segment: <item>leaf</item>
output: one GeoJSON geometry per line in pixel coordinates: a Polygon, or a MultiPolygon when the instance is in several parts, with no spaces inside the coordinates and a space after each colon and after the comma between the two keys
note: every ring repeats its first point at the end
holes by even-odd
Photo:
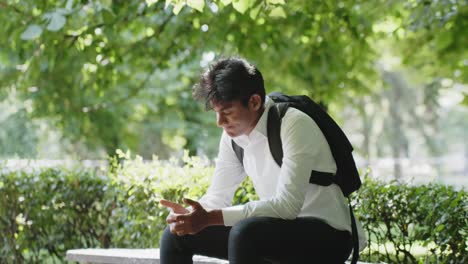
{"type": "Polygon", "coordinates": [[[100,0],[100,2],[102,6],[103,7],[109,9],[111,9],[112,4],[112,0],[100,0]]]}
{"type": "Polygon", "coordinates": [[[436,227],[436,231],[439,232],[440,232],[444,229],[445,225],[441,224],[440,224],[436,227]]]}
{"type": "Polygon", "coordinates": [[[73,4],[74,0],[67,0],[66,7],[67,10],[72,10],[73,6],[73,4]]]}
{"type": "Polygon", "coordinates": [[[203,9],[205,5],[205,1],[203,0],[187,0],[187,5],[194,9],[199,10],[197,11],[203,12],[203,9]]]}
{"type": "Polygon", "coordinates": [[[267,3],[270,4],[285,4],[285,1],[283,0],[267,0],[267,3]]]}
{"type": "Polygon", "coordinates": [[[47,30],[52,31],[56,31],[60,30],[64,26],[66,22],[66,18],[62,15],[56,12],[52,13],[47,13],[50,14],[48,17],[46,13],[44,16],[49,18],[50,20],[50,21],[47,27],[47,30]]]}
{"type": "Polygon", "coordinates": [[[156,3],[158,0],[145,0],[146,3],[148,7],[156,3]]]}
{"type": "Polygon", "coordinates": [[[178,2],[174,4],[173,5],[173,12],[175,15],[179,14],[182,9],[185,5],[185,3],[181,1],[179,2],[178,2]]]}
{"type": "Polygon", "coordinates": [[[437,36],[435,39],[436,47],[439,51],[443,50],[449,46],[453,41],[453,36],[451,31],[446,31],[437,35],[437,36]]]}
{"type": "Polygon", "coordinates": [[[250,14],[249,14],[252,19],[256,19],[262,7],[262,5],[258,5],[258,6],[252,9],[251,8],[250,14]]]}
{"type": "Polygon", "coordinates": [[[232,3],[232,0],[220,0],[222,4],[226,6],[232,3]]]}
{"type": "Polygon", "coordinates": [[[20,38],[23,40],[31,40],[35,39],[41,35],[43,30],[39,25],[35,24],[30,24],[27,29],[21,34],[20,38]]]}
{"type": "Polygon", "coordinates": [[[248,8],[250,4],[250,0],[237,0],[233,2],[232,3],[233,7],[239,12],[243,14],[248,8]]]}
{"type": "Polygon", "coordinates": [[[278,6],[271,10],[270,14],[268,15],[271,17],[279,17],[286,18],[286,14],[283,8],[278,6]]]}

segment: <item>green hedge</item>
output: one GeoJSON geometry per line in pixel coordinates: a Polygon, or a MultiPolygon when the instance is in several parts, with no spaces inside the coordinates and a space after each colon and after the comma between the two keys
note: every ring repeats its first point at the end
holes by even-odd
{"type": "MultiPolygon", "coordinates": [[[[165,198],[181,202],[182,197],[199,198],[208,187],[213,170],[207,161],[186,155],[180,160],[165,162],[155,159],[149,163],[144,163],[139,157],[130,158],[129,153],[118,152],[121,165],[113,158],[109,174],[92,171],[59,168],[40,170],[36,172],[0,172],[0,263],[42,263],[46,261],[62,262],[67,249],[97,247],[116,247],[139,248],[158,247],[160,234],[164,227],[168,211],[158,205],[159,198],[165,198]]],[[[353,200],[356,212],[369,235],[370,245],[361,255],[361,259],[374,262],[383,261],[390,263],[467,263],[467,192],[440,185],[411,186],[394,183],[388,184],[366,179],[362,188],[353,200]]],[[[247,181],[236,192],[234,203],[243,203],[256,198],[251,183],[247,181]]]]}
{"type": "Polygon", "coordinates": [[[362,258],[371,261],[383,261],[390,263],[468,263],[468,256],[467,252],[468,244],[467,238],[468,232],[468,196],[465,190],[456,190],[452,187],[436,184],[413,186],[396,182],[386,183],[373,180],[366,178],[358,194],[354,200],[356,212],[369,236],[370,246],[362,253],[362,258]]]}

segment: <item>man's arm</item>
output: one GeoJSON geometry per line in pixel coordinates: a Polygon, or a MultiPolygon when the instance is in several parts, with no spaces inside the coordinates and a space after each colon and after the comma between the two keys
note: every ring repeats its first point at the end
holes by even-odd
{"type": "Polygon", "coordinates": [[[219,151],[216,162],[213,178],[207,192],[198,202],[206,209],[219,209],[231,206],[232,200],[235,192],[239,185],[245,178],[246,174],[242,165],[237,158],[233,150],[232,151],[231,139],[223,131],[219,146],[219,151]]]}

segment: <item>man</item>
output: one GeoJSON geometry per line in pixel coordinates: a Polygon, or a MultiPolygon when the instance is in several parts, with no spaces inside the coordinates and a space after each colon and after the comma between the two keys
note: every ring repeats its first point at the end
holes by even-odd
{"type": "Polygon", "coordinates": [[[228,259],[231,264],[255,264],[270,261],[285,263],[344,263],[352,249],[350,217],[346,201],[339,187],[334,184],[325,187],[309,183],[309,178],[312,170],[335,173],[337,168],[328,144],[319,127],[309,116],[294,108],[289,108],[282,120],[281,133],[284,154],[282,166],[278,166],[270,153],[266,132],[268,109],[274,104],[265,94],[263,78],[259,70],[244,59],[232,58],[218,61],[206,72],[202,75],[199,84],[194,87],[194,97],[205,102],[206,107],[216,112],[218,126],[223,128],[213,180],[207,192],[198,202],[188,199],[183,200],[190,208],[162,199],[161,204],[172,210],[167,219],[169,227],[165,230],[161,239],[161,264],[192,263],[192,256],[196,254],[228,259]],[[235,191],[246,175],[250,176],[260,200],[237,206],[230,206],[235,191]],[[231,140],[244,149],[243,165],[240,163],[233,149],[231,140]]]}

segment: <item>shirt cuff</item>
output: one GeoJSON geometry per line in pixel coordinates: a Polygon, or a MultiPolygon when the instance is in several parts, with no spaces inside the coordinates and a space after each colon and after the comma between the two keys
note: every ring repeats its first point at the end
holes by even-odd
{"type": "Polygon", "coordinates": [[[244,205],[236,205],[238,206],[227,207],[222,209],[223,220],[225,226],[234,226],[236,223],[245,218],[244,211],[244,205]]]}

